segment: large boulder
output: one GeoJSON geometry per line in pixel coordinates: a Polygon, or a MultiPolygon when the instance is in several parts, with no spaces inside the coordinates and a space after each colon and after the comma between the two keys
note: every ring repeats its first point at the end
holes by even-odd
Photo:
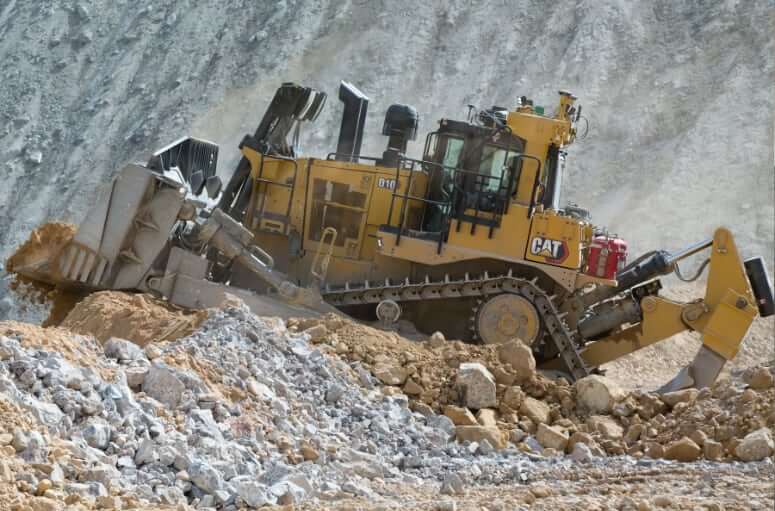
{"type": "Polygon", "coordinates": [[[106,342],[103,347],[104,352],[107,357],[122,361],[126,361],[142,359],[146,358],[143,349],[130,341],[116,337],[111,337],[106,342]]]}
{"type": "Polygon", "coordinates": [[[496,411],[492,409],[487,408],[485,409],[480,409],[477,414],[477,422],[483,426],[493,427],[497,427],[496,411]]]}
{"type": "Polygon", "coordinates": [[[742,440],[735,449],[735,453],[737,457],[744,461],[759,461],[771,455],[775,449],[775,445],[769,428],[764,427],[748,434],[742,440]]]}
{"type": "Polygon", "coordinates": [[[535,424],[545,423],[549,423],[550,409],[546,403],[531,397],[526,397],[523,401],[519,411],[521,414],[526,416],[532,420],[535,424]]]}
{"type": "Polygon", "coordinates": [[[607,439],[614,440],[620,440],[624,437],[624,432],[623,428],[616,420],[609,416],[596,415],[589,418],[587,421],[590,431],[596,431],[607,439]]]}
{"type": "Polygon", "coordinates": [[[128,367],[123,371],[126,377],[127,385],[131,388],[135,389],[141,387],[150,368],[146,365],[141,365],[139,366],[128,367]]]}
{"type": "Polygon", "coordinates": [[[158,363],[151,366],[143,381],[142,388],[143,392],[165,405],[171,408],[176,408],[181,401],[182,395],[185,390],[185,385],[178,376],[176,371],[162,363],[158,363]]]}
{"type": "Polygon", "coordinates": [[[221,476],[216,470],[207,463],[197,460],[190,464],[188,468],[188,473],[191,481],[195,484],[203,491],[210,494],[214,493],[222,487],[223,483],[221,476]]]}
{"type": "Polygon", "coordinates": [[[437,331],[432,334],[428,340],[428,343],[431,348],[440,348],[445,344],[446,340],[442,332],[437,331]]]}
{"type": "Polygon", "coordinates": [[[684,462],[694,461],[700,458],[702,454],[702,450],[697,444],[687,437],[684,437],[679,440],[675,441],[668,445],[663,456],[668,459],[684,462]]]}
{"type": "Polygon", "coordinates": [[[496,384],[493,376],[481,363],[462,363],[459,368],[457,376],[456,384],[462,392],[463,400],[465,406],[472,409],[490,408],[497,406],[496,391],[496,384]]]}
{"type": "Polygon", "coordinates": [[[689,403],[695,400],[699,392],[697,389],[691,388],[681,390],[662,394],[661,399],[664,403],[671,407],[673,407],[680,403],[684,402],[689,403]]]}
{"type": "Polygon", "coordinates": [[[579,407],[594,414],[606,413],[610,413],[617,402],[623,400],[626,396],[625,391],[619,387],[616,383],[600,375],[589,375],[577,381],[575,385],[577,403],[579,407]]]}
{"type": "Polygon", "coordinates": [[[404,368],[394,364],[383,364],[375,367],[372,371],[373,375],[383,383],[383,384],[396,386],[403,385],[409,375],[404,368]]]}
{"type": "Polygon", "coordinates": [[[499,346],[498,351],[499,358],[501,362],[510,364],[516,373],[518,378],[523,381],[529,379],[535,374],[536,368],[536,364],[534,356],[530,347],[526,345],[519,339],[515,339],[499,346]]]}
{"type": "Polygon", "coordinates": [[[541,445],[545,448],[551,448],[562,452],[566,449],[569,439],[568,435],[563,431],[558,428],[541,423],[538,426],[536,438],[541,445]]]}
{"type": "Polygon", "coordinates": [[[767,389],[773,386],[775,380],[769,369],[765,367],[757,367],[751,369],[744,375],[744,379],[746,382],[752,389],[761,390],[767,389]]]}
{"type": "Polygon", "coordinates": [[[455,432],[455,425],[453,421],[448,417],[444,415],[430,415],[427,420],[427,425],[432,428],[442,431],[447,434],[448,438],[454,436],[455,432]]]}
{"type": "Polygon", "coordinates": [[[724,455],[724,446],[719,442],[713,441],[715,440],[706,439],[703,445],[703,453],[705,458],[712,461],[719,461],[723,459],[724,455]]]}
{"type": "Polygon", "coordinates": [[[141,441],[135,453],[133,461],[138,466],[148,463],[154,463],[158,458],[158,446],[150,438],[146,438],[141,441]]]}
{"type": "Polygon", "coordinates": [[[315,325],[303,331],[303,333],[308,335],[311,343],[316,343],[322,340],[328,333],[326,325],[321,323],[322,324],[315,325]]]}
{"type": "Polygon", "coordinates": [[[82,435],[87,444],[92,447],[103,450],[108,447],[111,436],[111,432],[110,427],[106,421],[102,419],[95,419],[83,428],[82,435]]]}
{"type": "Polygon", "coordinates": [[[646,429],[645,425],[641,423],[637,423],[630,426],[623,438],[623,439],[627,445],[632,445],[636,443],[641,437],[646,429]]]}
{"type": "Polygon", "coordinates": [[[269,503],[266,493],[266,488],[249,476],[238,476],[230,480],[230,484],[236,489],[237,493],[248,506],[255,508],[261,507],[269,503]]]}
{"type": "Polygon", "coordinates": [[[587,463],[594,460],[594,456],[589,446],[583,443],[576,443],[573,447],[570,454],[571,459],[576,462],[581,463],[587,463]]]}
{"type": "Polygon", "coordinates": [[[461,477],[455,473],[451,473],[446,475],[443,481],[440,489],[440,493],[444,495],[454,495],[463,494],[465,490],[463,481],[461,477]]]}
{"type": "Polygon", "coordinates": [[[449,418],[456,426],[473,426],[479,424],[471,411],[466,408],[450,405],[445,406],[443,411],[445,416],[449,418]]]}
{"type": "Polygon", "coordinates": [[[504,412],[511,410],[515,411],[519,411],[525,399],[525,394],[519,386],[510,386],[506,388],[500,403],[501,411],[504,412]]]}
{"type": "Polygon", "coordinates": [[[403,387],[403,390],[405,394],[414,396],[422,394],[424,392],[424,388],[411,377],[407,379],[407,380],[403,387]]]}
{"type": "Polygon", "coordinates": [[[485,440],[493,447],[497,449],[501,449],[505,447],[506,443],[504,435],[497,427],[475,426],[457,426],[456,431],[456,437],[459,442],[467,441],[472,442],[481,442],[485,440]]]}

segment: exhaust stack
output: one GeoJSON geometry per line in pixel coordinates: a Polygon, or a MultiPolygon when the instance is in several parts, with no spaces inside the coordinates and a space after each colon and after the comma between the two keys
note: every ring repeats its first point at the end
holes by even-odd
{"type": "Polygon", "coordinates": [[[369,98],[352,84],[342,80],[339,90],[339,99],[344,103],[344,108],[337,147],[336,159],[342,161],[357,161],[360,153],[369,98]]]}

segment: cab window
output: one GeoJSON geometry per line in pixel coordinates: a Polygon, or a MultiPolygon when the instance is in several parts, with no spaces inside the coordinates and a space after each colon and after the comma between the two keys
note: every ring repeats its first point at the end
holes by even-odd
{"type": "Polygon", "coordinates": [[[499,187],[499,180],[509,159],[518,153],[493,145],[484,145],[478,171],[480,174],[493,177],[490,180],[484,177],[480,177],[481,180],[482,190],[497,192],[499,187]]]}
{"type": "MultiPolygon", "coordinates": [[[[446,145],[442,164],[446,167],[456,168],[461,166],[460,162],[463,152],[464,140],[459,138],[449,137],[446,141],[446,145]]],[[[446,169],[449,173],[449,169],[446,169]]]]}

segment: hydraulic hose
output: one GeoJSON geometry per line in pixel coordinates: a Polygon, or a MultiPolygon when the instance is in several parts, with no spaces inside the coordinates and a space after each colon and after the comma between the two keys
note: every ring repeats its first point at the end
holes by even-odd
{"type": "Polygon", "coordinates": [[[678,263],[673,264],[675,265],[674,272],[676,276],[680,280],[684,282],[693,282],[697,280],[701,275],[710,262],[710,258],[707,258],[700,266],[696,272],[692,277],[686,278],[683,276],[679,267],[678,263]]]}

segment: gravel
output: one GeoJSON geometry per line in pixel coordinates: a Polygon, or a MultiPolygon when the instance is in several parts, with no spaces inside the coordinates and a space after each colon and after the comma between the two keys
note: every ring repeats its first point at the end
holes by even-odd
{"type": "MultiPolygon", "coordinates": [[[[509,474],[525,474],[534,463],[515,450],[498,453],[485,441],[468,445],[453,443],[455,427],[447,417],[412,413],[405,395],[386,396],[378,389],[361,387],[357,367],[327,357],[307,342],[308,335],[289,332],[280,321],[257,318],[246,309],[237,307],[215,312],[195,335],[162,345],[160,355],[153,362],[120,340],[110,340],[100,361],[116,371],[113,380],[105,380],[95,371],[68,363],[56,352],[26,349],[14,338],[0,337],[0,349],[10,354],[0,364],[0,391],[42,421],[50,435],[61,438],[70,454],[88,461],[88,466],[64,465],[65,493],[79,493],[93,498],[114,493],[138,496],[152,503],[187,504],[225,508],[242,503],[252,506],[322,500],[328,501],[359,496],[379,500],[383,482],[414,484],[426,482],[438,490],[444,480],[459,491],[463,480],[470,484],[499,468],[509,474]],[[141,386],[126,377],[140,367],[148,369],[141,386]],[[199,372],[179,362],[195,359],[199,372]],[[451,473],[462,479],[448,479],[451,473]]],[[[44,463],[50,450],[39,432],[16,430],[11,441],[19,456],[29,462],[44,463]]]]}
{"type": "MultiPolygon", "coordinates": [[[[405,394],[383,393],[386,387],[362,385],[362,366],[324,355],[305,333],[290,332],[280,320],[254,317],[244,306],[215,311],[194,335],[156,346],[153,360],[117,341],[108,344],[97,362],[101,372],[69,363],[57,352],[23,347],[17,339],[0,336],[0,396],[14,402],[39,420],[47,433],[19,428],[3,438],[28,467],[45,465],[63,492],[96,504],[98,498],[120,495],[155,505],[178,504],[224,509],[271,504],[320,504],[361,498],[375,505],[399,505],[404,497],[395,488],[414,488],[425,494],[457,498],[488,485],[503,487],[529,485],[536,479],[571,473],[576,462],[592,470],[647,471],[677,465],[671,461],[595,456],[585,444],[577,442],[569,456],[542,456],[543,448],[532,435],[523,440],[534,451],[526,454],[510,444],[500,451],[488,440],[455,443],[456,427],[447,416],[412,412],[405,394]],[[147,372],[141,386],[126,376],[140,368],[147,372]]],[[[15,477],[27,480],[31,492],[45,475],[29,468],[15,477]]],[[[702,460],[687,466],[710,471],[725,466],[702,460]]]]}

